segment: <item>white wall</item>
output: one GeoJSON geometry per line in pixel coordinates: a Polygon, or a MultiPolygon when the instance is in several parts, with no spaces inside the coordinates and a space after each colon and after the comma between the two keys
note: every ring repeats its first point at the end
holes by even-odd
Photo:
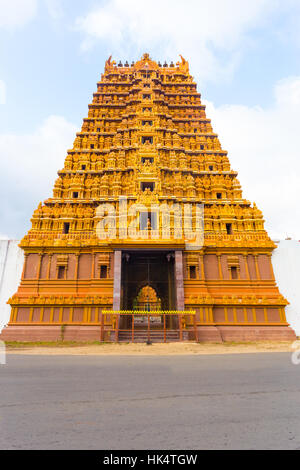
{"type": "MultiPolygon", "coordinates": [[[[273,260],[274,271],[279,288],[281,293],[287,298],[290,303],[286,310],[288,321],[299,337],[300,335],[300,242],[289,240],[277,242],[278,247],[274,252],[272,260],[273,260]]],[[[18,246],[19,241],[11,240],[0,240],[0,331],[8,323],[10,315],[10,306],[6,304],[7,300],[17,291],[23,267],[24,256],[22,251],[18,246]]]]}
{"type": "Polygon", "coordinates": [[[274,252],[272,258],[275,276],[281,293],[291,303],[286,309],[287,320],[295,331],[297,336],[300,336],[300,242],[293,240],[285,240],[275,243],[279,246],[274,252]]]}
{"type": "Polygon", "coordinates": [[[13,240],[0,240],[0,331],[8,323],[10,316],[10,306],[6,302],[17,290],[20,280],[22,272],[24,258],[23,251],[18,247],[19,241],[13,240]]]}

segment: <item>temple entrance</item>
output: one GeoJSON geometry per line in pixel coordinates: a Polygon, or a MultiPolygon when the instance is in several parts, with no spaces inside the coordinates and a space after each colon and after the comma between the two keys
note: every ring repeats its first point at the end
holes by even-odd
{"type": "Polygon", "coordinates": [[[134,325],[135,329],[148,329],[149,324],[151,328],[161,329],[163,326],[163,317],[158,315],[161,310],[161,299],[158,297],[156,292],[151,286],[147,285],[141,289],[133,304],[133,312],[137,312],[134,316],[134,325]],[[142,314],[146,312],[154,312],[150,316],[142,314]]]}
{"type": "Polygon", "coordinates": [[[141,289],[133,304],[133,310],[142,311],[157,311],[161,310],[161,299],[158,297],[156,292],[151,286],[147,285],[141,289]]]}
{"type": "Polygon", "coordinates": [[[162,328],[165,320],[167,328],[177,328],[177,320],[176,316],[170,317],[164,320],[162,315],[159,315],[159,311],[168,311],[176,309],[175,294],[174,269],[174,254],[169,252],[144,251],[142,252],[123,252],[122,267],[122,277],[121,300],[122,310],[136,312],[134,315],[124,315],[120,321],[120,330],[132,328],[132,323],[134,320],[134,328],[139,329],[149,329],[149,322],[152,329],[158,329],[162,328]],[[154,312],[154,314],[149,316],[146,312],[154,312]]]}

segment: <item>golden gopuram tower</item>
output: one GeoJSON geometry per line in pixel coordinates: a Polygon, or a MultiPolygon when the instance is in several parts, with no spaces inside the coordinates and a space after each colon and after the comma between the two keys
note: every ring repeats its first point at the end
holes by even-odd
{"type": "Polygon", "coordinates": [[[32,218],[32,227],[20,243],[25,255],[24,269],[18,291],[9,301],[11,308],[10,322],[0,335],[3,340],[41,341],[72,340],[113,341],[169,341],[173,340],[232,341],[267,339],[283,340],[296,338],[286,320],[285,307],[288,302],[278,291],[273,271],[271,257],[275,246],[265,230],[263,216],[259,209],[243,198],[240,184],[206,114],[197,86],[189,72],[189,63],[182,57],[176,65],[152,61],[147,53],[140,60],[131,64],[108,60],[85,119],[54,185],[53,196],[39,205],[32,218]]]}

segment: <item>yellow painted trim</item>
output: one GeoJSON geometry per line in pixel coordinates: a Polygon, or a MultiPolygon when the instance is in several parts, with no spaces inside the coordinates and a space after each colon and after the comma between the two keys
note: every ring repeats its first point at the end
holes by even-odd
{"type": "Polygon", "coordinates": [[[192,311],[139,311],[135,311],[133,310],[123,311],[103,310],[103,314],[114,315],[136,315],[134,316],[141,315],[145,316],[148,315],[153,316],[174,315],[196,315],[196,311],[190,310],[192,311]]]}

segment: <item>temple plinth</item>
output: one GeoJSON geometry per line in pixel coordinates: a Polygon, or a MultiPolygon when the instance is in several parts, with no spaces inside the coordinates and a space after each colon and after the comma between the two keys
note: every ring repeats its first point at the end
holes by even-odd
{"type": "Polygon", "coordinates": [[[279,292],[273,272],[271,257],[275,246],[265,230],[263,215],[256,206],[243,198],[241,186],[206,112],[186,60],[162,65],[145,54],[140,60],[130,65],[108,59],[88,112],[54,184],[53,195],[38,207],[32,216],[32,227],[20,243],[25,255],[23,274],[17,293],[10,299],[11,315],[8,327],[3,330],[1,339],[18,341],[95,340],[103,341],[142,338],[143,324],[147,325],[147,332],[164,330],[164,338],[206,341],[236,341],[265,339],[284,340],[296,337],[286,321],[285,308],[288,302],[279,292]]]}

